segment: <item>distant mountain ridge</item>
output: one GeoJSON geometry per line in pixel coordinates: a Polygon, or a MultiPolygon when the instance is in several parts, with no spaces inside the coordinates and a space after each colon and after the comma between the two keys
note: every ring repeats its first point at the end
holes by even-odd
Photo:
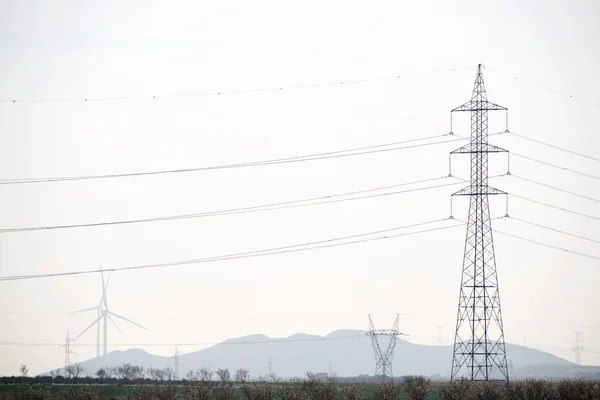
{"type": "MultiPolygon", "coordinates": [[[[211,368],[248,369],[252,377],[267,376],[270,357],[273,373],[283,378],[304,376],[307,371],[320,372],[327,372],[331,365],[333,372],[340,376],[373,375],[375,363],[371,342],[365,331],[357,330],[337,330],[323,337],[300,333],[284,338],[271,338],[262,334],[258,334],[229,339],[211,347],[186,354],[179,355],[180,379],[190,370],[195,370],[205,367],[211,368]]],[[[413,344],[398,338],[393,366],[395,376],[416,374],[421,375],[447,377],[452,359],[452,346],[427,345],[413,344]]],[[[575,371],[579,366],[561,358],[545,352],[517,345],[507,344],[508,359],[516,375],[535,375],[536,365],[553,375],[554,370],[575,371]]],[[[106,355],[88,360],[81,363],[86,372],[92,376],[99,368],[106,366],[115,366],[128,363],[145,367],[163,368],[174,365],[172,357],[164,357],[151,354],[139,349],[131,349],[123,351],[113,351],[106,355]]]]}

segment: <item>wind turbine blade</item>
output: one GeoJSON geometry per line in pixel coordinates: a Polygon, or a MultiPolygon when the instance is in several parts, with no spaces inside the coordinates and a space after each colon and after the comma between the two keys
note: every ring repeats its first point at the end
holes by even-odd
{"type": "Polygon", "coordinates": [[[112,324],[118,329],[121,334],[124,334],[122,330],[120,329],[116,323],[112,318],[110,315],[108,317],[112,324]]]}
{"type": "Polygon", "coordinates": [[[110,280],[112,276],[112,272],[110,273],[105,285],[105,290],[107,290],[109,285],[110,280]]]}
{"type": "Polygon", "coordinates": [[[147,330],[148,329],[144,327],[124,317],[109,311],[108,310],[108,314],[109,314],[137,326],[145,330],[147,330]]]}
{"type": "Polygon", "coordinates": [[[103,270],[101,269],[102,288],[102,296],[101,300],[104,305],[104,307],[107,311],[108,310],[107,301],[106,290],[106,286],[104,280],[103,270]]]}
{"type": "Polygon", "coordinates": [[[69,314],[73,314],[77,313],[90,311],[97,310],[98,307],[92,307],[88,308],[82,309],[75,311],[69,313],[69,314]]]}
{"type": "Polygon", "coordinates": [[[76,340],[88,330],[97,323],[99,322],[102,317],[102,315],[96,319],[87,327],[76,337],[72,340],[76,340]]]}

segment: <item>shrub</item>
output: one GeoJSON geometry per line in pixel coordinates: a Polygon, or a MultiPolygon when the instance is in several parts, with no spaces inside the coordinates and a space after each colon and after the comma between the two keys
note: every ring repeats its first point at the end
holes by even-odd
{"type": "Polygon", "coordinates": [[[125,400],[153,400],[153,396],[154,392],[153,388],[149,386],[135,386],[126,391],[125,396],[125,400]]]}
{"type": "Polygon", "coordinates": [[[279,398],[282,400],[304,400],[306,396],[305,397],[305,392],[303,389],[303,385],[301,381],[294,381],[280,386],[278,392],[279,398]]]}
{"type": "Polygon", "coordinates": [[[393,400],[397,397],[400,392],[398,385],[392,382],[385,382],[378,385],[378,400],[393,400]]]}
{"type": "Polygon", "coordinates": [[[177,396],[177,390],[175,386],[169,385],[157,385],[154,389],[154,393],[155,397],[159,400],[175,400],[177,396]]]}
{"type": "Polygon", "coordinates": [[[244,387],[244,391],[248,400],[273,400],[274,396],[274,390],[273,386],[265,382],[259,382],[261,383],[256,383],[248,385],[244,387]]]}
{"type": "Polygon", "coordinates": [[[475,400],[504,400],[504,388],[506,385],[506,383],[495,381],[483,381],[481,382],[472,382],[470,386],[469,394],[469,398],[475,400]]]}
{"type": "Polygon", "coordinates": [[[14,400],[43,400],[49,397],[49,386],[36,386],[36,387],[28,385],[17,385],[12,393],[14,400]]]}
{"type": "Polygon", "coordinates": [[[324,381],[320,380],[312,373],[308,372],[306,375],[306,379],[303,382],[303,388],[306,396],[311,400],[337,400],[338,391],[337,384],[334,378],[328,378],[324,381]]]}
{"type": "Polygon", "coordinates": [[[516,386],[519,387],[520,386],[518,393],[526,400],[549,400],[556,399],[557,396],[555,394],[554,385],[550,382],[542,380],[536,379],[528,379],[524,381],[517,382],[516,386]]]}
{"type": "Polygon", "coordinates": [[[341,391],[343,400],[364,400],[364,392],[356,385],[350,385],[348,386],[344,386],[341,391]]]}
{"type": "Polygon", "coordinates": [[[555,385],[555,391],[558,399],[563,400],[585,400],[600,399],[600,382],[581,380],[562,380],[555,385]]]}
{"type": "Polygon", "coordinates": [[[60,392],[60,396],[65,400],[98,400],[102,398],[99,392],[90,388],[86,386],[70,386],[60,392]]]}
{"type": "Polygon", "coordinates": [[[212,400],[212,391],[211,386],[203,382],[200,383],[191,385],[186,388],[186,396],[188,400],[212,400]]]}
{"type": "Polygon", "coordinates": [[[408,376],[403,379],[406,394],[410,400],[425,400],[431,391],[431,384],[430,380],[422,376],[408,376]]]}
{"type": "Polygon", "coordinates": [[[453,381],[441,384],[438,391],[438,396],[439,400],[464,400],[469,398],[470,392],[470,387],[469,382],[465,379],[461,379],[457,381],[453,381]]]}

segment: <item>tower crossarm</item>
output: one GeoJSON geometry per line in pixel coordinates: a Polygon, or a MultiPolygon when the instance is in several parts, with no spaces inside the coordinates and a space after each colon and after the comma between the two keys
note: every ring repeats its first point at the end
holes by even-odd
{"type": "Polygon", "coordinates": [[[451,152],[450,154],[461,154],[484,153],[497,153],[508,152],[508,150],[501,148],[497,146],[486,143],[482,143],[478,144],[469,143],[451,152]]]}
{"type": "Polygon", "coordinates": [[[392,329],[385,329],[381,330],[373,330],[366,333],[366,335],[371,336],[400,336],[404,334],[400,332],[400,331],[392,329]]]}
{"type": "Polygon", "coordinates": [[[507,108],[489,101],[485,100],[471,100],[453,109],[452,112],[457,112],[478,111],[507,111],[507,108]]]}
{"type": "Polygon", "coordinates": [[[481,187],[470,185],[452,194],[452,196],[470,196],[493,195],[507,195],[507,193],[503,191],[489,186],[481,187]]]}

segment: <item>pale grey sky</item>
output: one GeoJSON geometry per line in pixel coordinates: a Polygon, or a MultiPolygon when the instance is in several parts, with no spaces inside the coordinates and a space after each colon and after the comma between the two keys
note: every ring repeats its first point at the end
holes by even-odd
{"type": "MultiPolygon", "coordinates": [[[[598,49],[600,6],[597,1],[403,2],[306,1],[298,3],[275,1],[166,2],[122,1],[1,1],[0,6],[0,100],[118,97],[212,92],[330,82],[471,67],[451,72],[359,84],[247,94],[112,101],[34,102],[0,103],[0,179],[115,173],[192,167],[284,157],[371,145],[448,133],[450,109],[469,99],[477,63],[483,63],[489,99],[510,108],[510,130],[599,158],[600,60],[598,49]],[[582,102],[499,74],[493,68],[597,103],[582,102]]],[[[402,313],[401,329],[420,343],[433,343],[439,325],[449,343],[454,331],[465,228],[330,249],[216,263],[112,274],[109,290],[110,309],[149,327],[147,332],[121,323],[124,335],[109,327],[110,351],[125,343],[214,342],[255,332],[280,337],[299,332],[324,334],[339,328],[368,328],[366,314],[402,313]]],[[[250,168],[119,179],[0,186],[0,228],[104,221],[201,212],[333,194],[447,175],[448,153],[463,142],[356,157],[250,168]]],[[[191,259],[325,239],[448,217],[450,196],[457,186],[395,196],[267,212],[113,227],[0,234],[0,276],[115,267],[191,259]]],[[[599,262],[498,235],[494,236],[507,342],[537,347],[572,360],[573,329],[584,331],[584,363],[600,365],[599,262]]],[[[0,341],[63,343],[66,331],[75,336],[93,320],[93,315],[66,315],[73,310],[96,305],[100,296],[100,277],[91,275],[0,283],[0,341]]],[[[597,221],[511,198],[509,211],[515,216],[600,240],[597,221]]],[[[512,173],[600,199],[598,181],[512,157],[512,173]]],[[[20,363],[27,363],[33,374],[63,365],[64,351],[58,347],[0,346],[0,374],[16,373],[20,363]]],[[[492,181],[500,189],[600,217],[600,204],[507,177],[492,181]]],[[[597,175],[598,163],[507,135],[490,137],[491,142],[519,153],[597,175]]],[[[514,220],[498,220],[494,228],[600,257],[598,244],[524,225],[514,220]]],[[[491,156],[492,174],[505,172],[505,156],[491,156]]],[[[467,115],[456,120],[454,132],[469,135],[467,115]]],[[[466,179],[467,159],[454,158],[455,172],[466,179]]],[[[77,361],[95,356],[94,347],[77,347],[77,361]]],[[[153,354],[171,355],[173,347],[142,347],[153,354]]],[[[504,130],[503,115],[492,118],[490,132],[504,130]]],[[[464,216],[468,205],[467,200],[455,202],[455,215],[464,216]]],[[[492,215],[504,215],[503,200],[493,201],[492,215]]],[[[89,331],[78,342],[95,343],[95,332],[89,331]]]]}

